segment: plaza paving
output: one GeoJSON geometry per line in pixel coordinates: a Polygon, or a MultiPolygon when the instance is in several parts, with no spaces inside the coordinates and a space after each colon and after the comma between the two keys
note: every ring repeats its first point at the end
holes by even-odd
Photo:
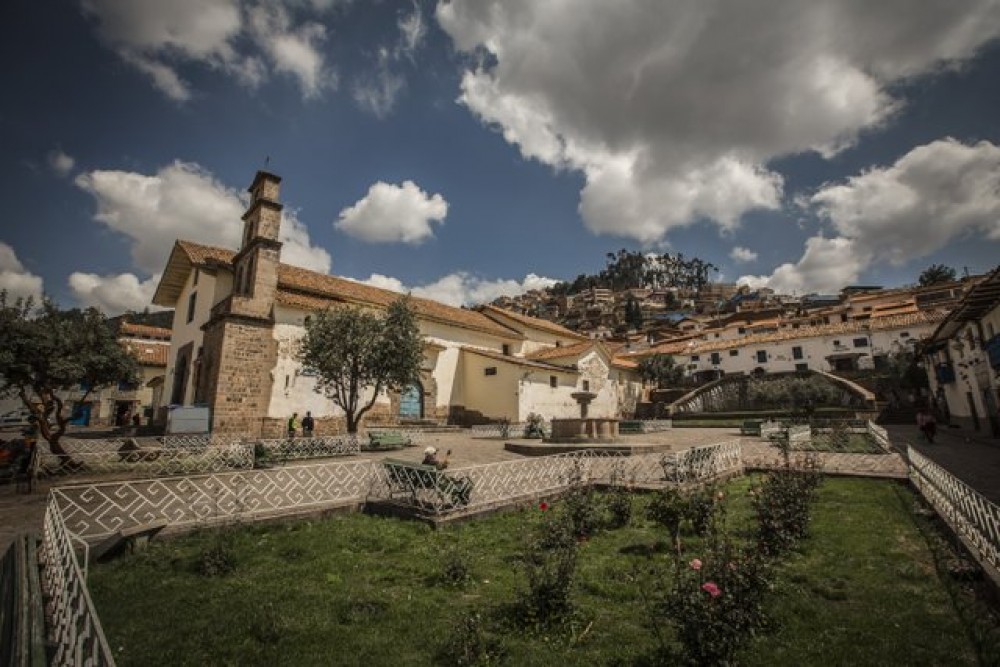
{"type": "MultiPolygon", "coordinates": [[[[994,502],[1000,503],[1000,440],[991,440],[983,435],[943,428],[936,444],[931,445],[921,441],[915,427],[891,425],[888,429],[893,444],[903,452],[907,444],[912,444],[921,452],[944,467],[994,502]]],[[[392,458],[419,461],[426,446],[435,446],[441,454],[451,449],[450,464],[453,469],[523,458],[504,449],[504,444],[512,439],[488,438],[471,438],[468,432],[425,433],[418,446],[396,451],[371,453],[337,459],[346,460],[392,458]]],[[[55,485],[72,484],[128,478],[128,475],[103,475],[90,477],[78,477],[41,481],[32,494],[17,494],[12,486],[0,486],[0,551],[4,550],[16,534],[28,531],[40,532],[48,489],[55,485]]],[[[669,451],[681,451],[696,446],[738,440],[747,445],[746,457],[749,462],[762,457],[775,457],[775,451],[756,438],[741,438],[737,430],[729,428],[680,428],[653,434],[623,436],[622,440],[630,444],[648,444],[669,445],[669,451]]],[[[897,470],[889,470],[889,476],[905,476],[905,469],[900,461],[897,470]]],[[[295,464],[306,464],[310,461],[302,461],[295,464]]]]}

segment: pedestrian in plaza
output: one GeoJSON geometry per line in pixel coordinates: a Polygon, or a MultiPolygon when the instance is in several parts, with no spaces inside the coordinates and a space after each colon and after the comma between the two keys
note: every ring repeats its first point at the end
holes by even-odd
{"type": "Polygon", "coordinates": [[[314,420],[311,415],[311,411],[307,411],[307,412],[301,423],[304,437],[310,438],[313,436],[314,426],[314,420]]]}
{"type": "Polygon", "coordinates": [[[424,450],[424,457],[421,463],[425,465],[433,466],[439,470],[447,468],[449,463],[448,458],[451,454],[450,448],[442,459],[437,457],[437,449],[431,445],[424,450]]]}
{"type": "Polygon", "coordinates": [[[298,413],[294,412],[287,422],[287,428],[288,438],[295,438],[299,428],[299,424],[298,413]]]}
{"type": "Polygon", "coordinates": [[[925,407],[921,407],[917,413],[916,419],[918,428],[924,436],[928,443],[933,444],[936,433],[936,421],[932,413],[925,407]]]}

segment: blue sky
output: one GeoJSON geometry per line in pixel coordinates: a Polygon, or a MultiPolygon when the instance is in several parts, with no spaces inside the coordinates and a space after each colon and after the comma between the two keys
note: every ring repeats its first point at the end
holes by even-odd
{"type": "Polygon", "coordinates": [[[9,34],[1,45],[4,95],[0,105],[0,172],[7,209],[0,235],[0,286],[16,294],[47,293],[65,305],[96,305],[112,313],[147,304],[174,238],[233,246],[239,237],[243,190],[263,165],[284,177],[285,261],[458,304],[479,302],[600,269],[606,252],[623,248],[697,255],[720,266],[720,277],[797,293],[836,290],[848,283],[905,284],[936,261],[980,273],[998,264],[1000,240],[1000,7],[996,0],[854,3],[847,0],[667,3],[650,0],[375,2],[323,0],[55,0],[46,3],[10,0],[0,10],[9,34]]]}

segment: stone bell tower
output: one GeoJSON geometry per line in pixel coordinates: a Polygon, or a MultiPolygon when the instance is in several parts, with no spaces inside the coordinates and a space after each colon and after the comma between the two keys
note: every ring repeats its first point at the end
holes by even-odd
{"type": "Polygon", "coordinates": [[[282,243],[278,240],[283,206],[279,201],[281,177],[268,172],[258,171],[249,189],[251,196],[249,207],[243,216],[243,234],[240,248],[232,261],[232,289],[230,295],[213,306],[210,319],[204,326],[202,376],[206,384],[203,394],[212,410],[212,433],[259,437],[270,402],[272,379],[271,374],[277,360],[277,344],[273,336],[275,300],[282,243]]]}

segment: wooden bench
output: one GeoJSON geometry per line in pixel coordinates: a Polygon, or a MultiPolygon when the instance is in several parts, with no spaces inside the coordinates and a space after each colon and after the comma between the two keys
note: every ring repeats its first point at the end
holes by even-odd
{"type": "Polygon", "coordinates": [[[369,448],[376,450],[386,450],[399,449],[410,446],[412,443],[409,437],[399,432],[390,431],[369,432],[369,448]]]}
{"type": "Polygon", "coordinates": [[[641,434],[645,432],[643,422],[638,420],[624,420],[619,422],[619,434],[641,434]]]}
{"type": "Polygon", "coordinates": [[[756,436],[761,436],[761,425],[764,420],[744,420],[740,428],[741,435],[756,436]]]}
{"type": "Polygon", "coordinates": [[[382,462],[386,470],[390,498],[405,496],[416,506],[440,510],[446,510],[464,507],[469,505],[473,484],[469,478],[456,476],[430,465],[424,465],[409,461],[387,459],[382,462]]]}

